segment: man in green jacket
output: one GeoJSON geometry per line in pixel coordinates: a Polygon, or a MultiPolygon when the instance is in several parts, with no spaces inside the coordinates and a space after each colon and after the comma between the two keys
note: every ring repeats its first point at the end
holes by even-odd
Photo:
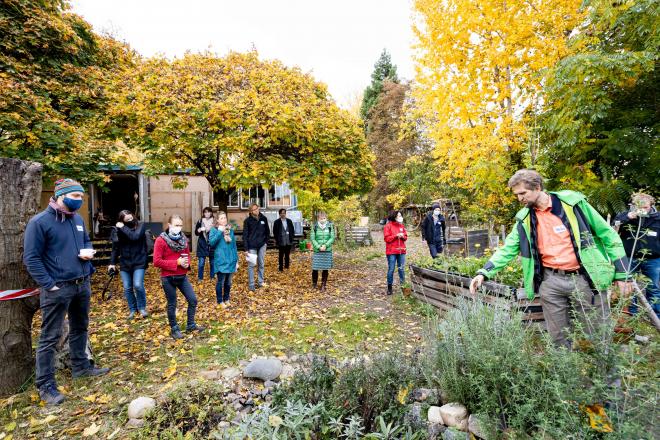
{"type": "Polygon", "coordinates": [[[568,335],[571,317],[575,315],[582,323],[584,330],[590,335],[595,326],[607,322],[609,315],[607,291],[614,281],[623,294],[628,294],[631,288],[626,270],[629,266],[624,247],[618,235],[585,199],[584,195],[573,191],[544,192],[542,175],[533,170],[523,169],[518,171],[510,178],[508,185],[521,203],[526,206],[516,214],[516,223],[504,243],[472,280],[470,289],[473,294],[484,280],[492,277],[520,253],[523,268],[524,288],[529,299],[540,293],[544,316],[548,330],[554,342],[570,348],[571,344],[568,335]]]}

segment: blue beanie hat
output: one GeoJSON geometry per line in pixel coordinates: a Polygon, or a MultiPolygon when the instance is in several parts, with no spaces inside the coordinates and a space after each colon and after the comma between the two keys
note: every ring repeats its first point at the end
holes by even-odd
{"type": "Polygon", "coordinates": [[[66,178],[64,179],[60,179],[55,182],[54,193],[55,197],[57,198],[66,194],[74,192],[84,192],[82,185],[73,179],[66,178]]]}

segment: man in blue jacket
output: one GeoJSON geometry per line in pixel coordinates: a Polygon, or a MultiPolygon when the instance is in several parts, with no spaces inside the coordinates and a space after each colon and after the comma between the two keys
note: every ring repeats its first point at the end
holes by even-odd
{"type": "Polygon", "coordinates": [[[91,291],[90,277],[94,270],[90,261],[93,257],[92,245],[82,219],[76,212],[83,204],[84,188],[73,179],[60,179],[55,183],[54,196],[50,201],[48,208],[31,219],[26,228],[24,239],[24,263],[32,277],[40,287],[40,305],[42,313],[42,323],[36,358],[36,383],[41,399],[51,406],[64,402],[64,396],[58,391],[55,376],[55,363],[56,345],[62,334],[64,320],[68,312],[70,330],[69,341],[73,377],[96,376],[106,374],[110,369],[93,367],[88,358],[86,352],[91,291]]]}

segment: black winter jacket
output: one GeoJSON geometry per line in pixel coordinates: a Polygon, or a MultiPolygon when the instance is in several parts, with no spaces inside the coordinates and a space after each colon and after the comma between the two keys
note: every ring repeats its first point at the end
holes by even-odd
{"type": "Polygon", "coordinates": [[[120,270],[130,272],[137,269],[146,269],[148,265],[148,257],[146,232],[144,223],[139,223],[135,228],[131,228],[125,225],[121,228],[113,227],[111,232],[112,250],[110,262],[113,265],[120,264],[120,270]]]}
{"type": "Polygon", "coordinates": [[[213,248],[209,245],[208,238],[210,231],[199,232],[198,230],[202,227],[202,220],[200,219],[196,224],[194,231],[195,235],[198,236],[197,253],[197,257],[213,257],[214,252],[213,248]]]}
{"type": "Polygon", "coordinates": [[[660,243],[658,237],[660,233],[660,212],[653,208],[647,217],[639,217],[632,220],[628,218],[628,212],[622,212],[615,217],[615,223],[620,221],[619,231],[626,253],[629,257],[638,259],[642,258],[647,259],[651,259],[660,258],[660,243]],[[641,220],[640,235],[642,235],[635,246],[635,237],[641,220]],[[633,246],[635,255],[630,255],[633,251],[633,246]],[[644,250],[650,253],[645,254],[644,250]]]}
{"type": "MultiPolygon", "coordinates": [[[[281,231],[283,227],[282,225],[282,221],[279,217],[273,224],[273,234],[277,247],[283,246],[281,235],[281,231]]],[[[292,220],[287,218],[287,232],[289,236],[290,243],[293,244],[295,237],[295,233],[294,226],[292,220]]]]}
{"type": "MultiPolygon", "coordinates": [[[[435,243],[434,238],[434,225],[433,214],[429,213],[424,219],[422,223],[421,228],[422,239],[432,244],[435,243]]],[[[442,237],[442,245],[446,245],[446,224],[444,216],[440,213],[439,220],[441,225],[442,237]]]]}
{"type": "Polygon", "coordinates": [[[260,213],[258,219],[249,214],[244,222],[243,229],[243,238],[245,249],[249,250],[261,248],[268,241],[270,234],[270,230],[267,218],[262,214],[260,213]]]}

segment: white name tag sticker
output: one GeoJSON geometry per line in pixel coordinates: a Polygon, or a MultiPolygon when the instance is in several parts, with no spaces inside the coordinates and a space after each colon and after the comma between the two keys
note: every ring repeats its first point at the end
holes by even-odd
{"type": "Polygon", "coordinates": [[[647,233],[649,237],[657,237],[657,231],[653,231],[649,230],[647,233]]]}
{"type": "Polygon", "coordinates": [[[553,229],[556,234],[560,234],[566,231],[566,227],[563,225],[556,225],[558,226],[554,226],[553,229]]]}
{"type": "Polygon", "coordinates": [[[261,224],[264,224],[264,221],[260,221],[261,224]]]}
{"type": "Polygon", "coordinates": [[[77,230],[81,232],[83,232],[84,228],[83,230],[83,226],[79,225],[75,225],[77,226],[77,230]]]}

